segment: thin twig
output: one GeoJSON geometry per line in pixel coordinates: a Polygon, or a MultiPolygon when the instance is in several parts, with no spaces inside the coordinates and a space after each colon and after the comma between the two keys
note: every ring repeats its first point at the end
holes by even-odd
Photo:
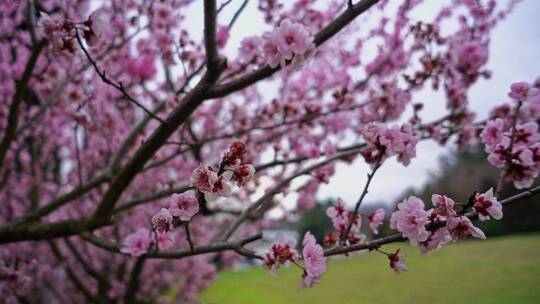
{"type": "Polygon", "coordinates": [[[88,51],[85,47],[80,37],[78,31],[75,36],[77,40],[79,45],[90,62],[94,68],[97,74],[99,75],[103,82],[113,87],[122,93],[126,99],[134,104],[140,108],[153,118],[163,124],[166,122],[160,118],[153,113],[148,109],[129,94],[126,90],[122,82],[117,83],[111,80],[106,76],[105,72],[100,70],[96,63],[91,56],[88,51]]]}
{"type": "Polygon", "coordinates": [[[189,244],[189,247],[192,252],[196,249],[195,248],[194,243],[192,238],[191,233],[189,226],[189,222],[185,222],[184,227],[186,235],[186,238],[189,244]]]}
{"type": "MultiPolygon", "coordinates": [[[[167,259],[180,259],[186,257],[209,253],[216,252],[220,252],[229,250],[233,250],[239,254],[250,258],[263,259],[253,251],[245,248],[244,247],[248,244],[256,241],[262,239],[262,233],[259,233],[252,236],[244,238],[234,242],[218,242],[208,245],[198,246],[192,250],[190,249],[162,251],[150,251],[141,256],[146,258],[167,259]]],[[[117,253],[122,253],[120,245],[90,233],[84,233],[80,236],[88,242],[96,246],[105,250],[117,253]]]]}
{"type": "Polygon", "coordinates": [[[341,237],[340,241],[342,245],[346,242],[352,227],[355,219],[358,214],[360,206],[368,192],[369,186],[375,174],[382,164],[382,160],[384,155],[384,151],[379,151],[380,155],[378,159],[371,172],[367,174],[367,181],[365,185],[361,195],[358,200],[355,206],[352,217],[350,218],[345,232],[341,237]]]}
{"type": "Polygon", "coordinates": [[[206,54],[206,58],[209,77],[213,80],[218,79],[221,67],[220,66],[220,60],[218,52],[216,33],[217,29],[217,21],[216,0],[204,0],[204,41],[206,54]]]}
{"type": "Polygon", "coordinates": [[[247,5],[249,1],[250,0],[244,0],[244,1],[237,11],[235,13],[230,21],[228,25],[229,31],[235,23],[237,19],[238,19],[240,15],[247,5]]]}
{"type": "Polygon", "coordinates": [[[145,258],[141,258],[143,257],[137,259],[133,266],[127,286],[125,291],[123,303],[135,303],[136,298],[136,294],[139,289],[139,282],[140,276],[143,270],[145,262],[145,258]]]}

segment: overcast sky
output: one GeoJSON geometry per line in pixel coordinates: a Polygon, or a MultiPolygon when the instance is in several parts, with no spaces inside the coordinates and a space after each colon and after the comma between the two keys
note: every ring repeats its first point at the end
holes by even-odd
{"type": "MultiPolygon", "coordinates": [[[[531,81],[540,75],[540,0],[525,0],[519,4],[512,14],[493,30],[488,68],[493,71],[493,77],[488,80],[481,80],[473,88],[470,93],[471,108],[479,113],[478,119],[485,118],[488,110],[497,104],[506,101],[505,97],[510,84],[517,81],[531,81]]],[[[373,181],[366,202],[367,206],[371,202],[380,202],[393,203],[399,194],[411,186],[420,187],[429,176],[429,172],[437,170],[439,157],[448,152],[447,148],[442,148],[432,142],[422,142],[417,147],[417,156],[408,167],[403,167],[392,159],[386,162],[373,181]]],[[[369,169],[360,158],[353,164],[338,164],[336,173],[329,184],[322,187],[319,192],[319,198],[340,196],[347,204],[353,204],[360,194],[369,169]]],[[[268,29],[261,20],[261,16],[256,7],[259,1],[250,1],[247,7],[234,26],[231,37],[226,46],[226,53],[234,56],[242,39],[247,36],[260,34],[268,29]]],[[[423,94],[413,101],[421,101],[427,104],[423,112],[426,121],[444,115],[444,100],[442,95],[430,94],[423,94]]],[[[202,32],[202,0],[200,5],[194,5],[188,19],[189,32],[202,32]]],[[[438,10],[444,0],[426,0],[421,9],[414,14],[432,14],[438,10]]],[[[225,24],[243,1],[234,0],[219,17],[220,24],[225,24]]],[[[498,1],[504,4],[508,1],[498,1]]]]}

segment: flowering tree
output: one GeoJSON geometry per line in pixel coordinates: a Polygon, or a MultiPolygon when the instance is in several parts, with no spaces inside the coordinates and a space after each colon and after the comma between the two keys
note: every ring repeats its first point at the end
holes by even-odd
{"type": "Polygon", "coordinates": [[[212,283],[217,271],[243,258],[257,259],[270,270],[289,265],[298,266],[303,287],[310,287],[323,278],[327,257],[367,250],[383,253],[396,273],[408,270],[399,251],[385,253],[383,245],[407,240],[424,254],[465,237],[487,238],[472,222],[503,218],[503,206],[539,193],[540,187],[531,187],[540,170],[540,104],[540,80],[511,84],[507,102],[490,111],[488,120],[479,122],[468,108],[468,90],[481,78],[489,78],[491,72],[486,69],[491,30],[511,12],[517,1],[452,0],[442,4],[432,19],[415,20],[410,13],[423,5],[422,0],[296,1],[259,0],[258,7],[269,30],[243,39],[234,55],[223,51],[248,1],[138,0],[93,1],[29,0],[0,3],[0,92],[0,291],[5,302],[76,302],[196,302],[196,292],[212,283]],[[463,148],[479,139],[489,154],[489,162],[501,169],[500,182],[491,189],[479,189],[465,202],[456,202],[442,194],[433,194],[433,209],[426,210],[424,201],[412,196],[398,204],[398,210],[386,218],[383,209],[367,216],[374,237],[369,240],[358,232],[362,224],[359,209],[379,168],[391,157],[406,166],[415,159],[417,142],[426,140],[463,148]],[[335,229],[320,245],[308,231],[300,245],[279,235],[268,252],[255,252],[250,245],[263,237],[261,231],[314,206],[318,186],[329,181],[338,162],[350,163],[359,157],[372,166],[360,197],[351,209],[340,201],[326,211],[335,229]],[[447,115],[426,120],[415,97],[422,90],[443,91],[447,115]],[[186,30],[187,10],[194,6],[204,6],[203,38],[186,30]],[[524,191],[513,197],[503,198],[498,194],[505,181],[524,191]],[[395,234],[377,239],[378,227],[388,217],[395,234]],[[283,208],[284,195],[298,194],[296,208],[283,208]],[[232,8],[231,2],[241,3],[230,21],[222,17],[222,11],[232,8]],[[282,218],[267,216],[271,210],[281,210],[282,218]],[[375,55],[366,59],[361,55],[371,48],[375,55]],[[367,18],[376,21],[373,27],[365,28],[367,18]]]}

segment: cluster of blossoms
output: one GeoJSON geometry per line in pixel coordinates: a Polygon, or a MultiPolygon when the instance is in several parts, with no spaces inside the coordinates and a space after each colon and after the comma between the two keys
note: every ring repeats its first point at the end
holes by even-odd
{"type": "Polygon", "coordinates": [[[457,51],[457,68],[466,71],[468,75],[476,75],[480,73],[480,68],[486,64],[488,57],[488,53],[487,44],[478,41],[472,40],[474,41],[466,41],[460,45],[457,51]]]}
{"type": "MultiPolygon", "coordinates": [[[[503,216],[501,203],[492,195],[494,190],[490,189],[484,193],[475,193],[466,205],[459,210],[455,210],[455,202],[450,198],[442,195],[434,194],[432,198],[433,209],[425,210],[425,203],[418,197],[410,196],[397,205],[397,210],[390,215],[390,228],[395,229],[414,246],[419,247],[421,254],[426,254],[432,250],[441,248],[445,244],[466,237],[487,238],[479,228],[475,227],[465,213],[469,207],[477,213],[481,221],[492,219],[500,220],[503,216]]],[[[348,224],[352,224],[350,234],[347,239],[348,245],[353,245],[364,241],[356,233],[360,226],[360,218],[359,214],[353,219],[353,213],[347,210],[342,202],[338,201],[335,205],[327,209],[327,214],[331,219],[339,237],[343,238],[348,224]]],[[[408,270],[399,249],[393,253],[386,253],[375,247],[375,249],[388,257],[391,269],[398,273],[408,270]]],[[[374,234],[378,234],[378,228],[384,219],[384,209],[378,209],[373,213],[367,216],[369,223],[369,227],[374,234]]],[[[339,240],[330,232],[325,238],[324,243],[329,246],[335,245],[339,240]]]]}
{"type": "Polygon", "coordinates": [[[154,244],[151,231],[145,228],[140,228],[134,232],[130,234],[124,239],[122,249],[121,247],[121,252],[136,257],[140,256],[146,253],[154,244]]]}
{"type": "MultiPolygon", "coordinates": [[[[362,213],[355,213],[348,210],[340,199],[336,204],[330,207],[326,210],[326,214],[331,220],[337,236],[333,232],[329,232],[324,239],[324,243],[327,245],[335,245],[339,239],[344,239],[350,246],[365,241],[365,236],[360,231],[362,219],[362,213]],[[347,236],[345,236],[349,225],[352,225],[347,236]]],[[[369,222],[369,228],[375,235],[378,234],[378,229],[384,220],[385,214],[384,209],[380,208],[371,214],[365,215],[369,222]]]]}
{"type": "MultiPolygon", "coordinates": [[[[185,224],[190,221],[199,211],[199,202],[192,191],[179,194],[175,194],[172,196],[169,208],[163,208],[151,218],[151,222],[154,233],[154,235],[147,229],[141,228],[126,237],[121,252],[135,256],[139,256],[147,252],[152,246],[156,245],[158,249],[165,250],[172,247],[174,239],[172,232],[175,226],[185,224]]],[[[255,170],[252,165],[243,163],[243,159],[247,151],[246,145],[239,141],[231,143],[229,150],[222,156],[217,173],[211,167],[203,164],[194,170],[191,176],[190,182],[197,190],[204,194],[206,200],[210,201],[215,199],[220,196],[229,196],[231,191],[233,182],[240,187],[244,185],[253,177],[255,170]]]]}
{"type": "MultiPolygon", "coordinates": [[[[481,239],[486,238],[483,232],[478,228],[474,226],[469,218],[464,215],[464,207],[459,213],[454,209],[455,205],[454,201],[450,198],[442,195],[434,194],[432,198],[433,209],[425,210],[424,202],[419,198],[412,196],[406,199],[398,205],[398,210],[392,214],[390,220],[391,228],[395,229],[401,233],[403,237],[407,238],[413,246],[418,246],[423,254],[438,248],[451,241],[456,241],[461,238],[469,236],[481,239]]],[[[492,188],[484,193],[477,193],[471,199],[470,205],[479,216],[480,220],[492,219],[502,219],[502,206],[493,195],[492,188]]]]}
{"type": "Polygon", "coordinates": [[[195,196],[190,192],[173,195],[168,209],[163,208],[151,218],[151,223],[155,234],[151,233],[147,228],[140,228],[135,232],[129,235],[125,238],[123,243],[122,252],[134,256],[139,256],[147,252],[154,244],[159,249],[164,250],[172,247],[174,239],[172,232],[174,227],[190,221],[192,217],[196,215],[199,211],[199,204],[195,196]]]}
{"type": "Polygon", "coordinates": [[[396,154],[398,161],[407,166],[416,155],[416,145],[419,139],[418,134],[414,131],[412,126],[408,124],[404,124],[400,126],[395,125],[390,127],[383,123],[370,123],[361,129],[361,133],[369,146],[361,152],[366,162],[373,164],[380,163],[396,154]]]}
{"type": "Polygon", "coordinates": [[[280,23],[278,27],[271,32],[265,34],[262,39],[258,37],[249,37],[243,40],[239,51],[243,62],[249,62],[258,55],[264,60],[264,63],[273,68],[278,66],[285,67],[288,60],[293,60],[293,63],[299,64],[307,58],[314,48],[313,37],[307,28],[300,23],[292,21],[289,19],[283,19],[280,23]]]}
{"type": "Polygon", "coordinates": [[[534,179],[540,174],[540,134],[537,121],[540,117],[540,113],[532,111],[526,114],[520,111],[523,107],[528,108],[540,106],[540,93],[539,88],[532,87],[526,82],[512,84],[510,93],[507,95],[514,100],[518,104],[504,112],[496,111],[492,115],[494,119],[488,121],[481,135],[481,139],[485,145],[485,150],[489,154],[488,161],[497,168],[504,169],[504,176],[505,180],[513,182],[517,189],[530,187],[534,179]]]}
{"type": "Polygon", "coordinates": [[[91,14],[85,21],[77,23],[67,19],[61,20],[51,17],[45,17],[39,20],[39,28],[42,36],[48,39],[54,52],[58,54],[73,54],[77,51],[76,42],[76,36],[79,35],[78,31],[82,31],[82,36],[89,46],[96,46],[101,40],[105,38],[106,33],[110,24],[109,14],[103,9],[98,9],[91,14]]]}
{"type": "Polygon", "coordinates": [[[292,263],[300,267],[302,267],[297,263],[302,259],[304,263],[303,270],[303,276],[302,287],[311,287],[320,281],[320,277],[326,270],[326,259],[324,255],[324,251],[322,247],[316,243],[315,237],[308,231],[304,236],[302,244],[302,255],[295,249],[296,241],[292,240],[287,240],[281,233],[277,234],[270,249],[264,256],[264,266],[269,269],[272,274],[275,275],[275,270],[280,267],[288,267],[292,263]]]}
{"type": "Polygon", "coordinates": [[[264,263],[265,267],[269,269],[274,276],[276,274],[275,270],[280,267],[288,268],[291,263],[295,263],[300,260],[300,255],[296,249],[296,240],[286,239],[284,235],[279,232],[274,239],[273,244],[269,251],[265,254],[264,259],[264,263]]]}
{"type": "Polygon", "coordinates": [[[230,195],[232,188],[232,183],[235,183],[238,187],[242,187],[254,176],[255,170],[253,165],[243,163],[243,158],[247,151],[245,143],[238,141],[231,144],[229,151],[225,153],[220,162],[217,172],[210,166],[202,164],[193,171],[190,181],[192,186],[196,187],[200,192],[204,193],[206,200],[212,201],[221,196],[226,197],[230,195]]]}

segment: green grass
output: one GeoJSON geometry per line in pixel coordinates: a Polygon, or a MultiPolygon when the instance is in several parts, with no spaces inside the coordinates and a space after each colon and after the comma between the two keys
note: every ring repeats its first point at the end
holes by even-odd
{"type": "Polygon", "coordinates": [[[323,276],[320,284],[310,289],[299,289],[301,278],[301,271],[296,267],[281,271],[275,279],[261,267],[234,272],[224,272],[220,274],[217,282],[201,295],[202,302],[207,304],[278,303],[398,303],[540,303],[540,234],[534,234],[499,238],[483,241],[468,241],[448,245],[423,257],[417,249],[404,244],[388,245],[384,249],[388,251],[401,247],[410,271],[396,276],[389,268],[386,257],[375,252],[366,252],[354,257],[330,260],[327,271],[323,276]]]}

